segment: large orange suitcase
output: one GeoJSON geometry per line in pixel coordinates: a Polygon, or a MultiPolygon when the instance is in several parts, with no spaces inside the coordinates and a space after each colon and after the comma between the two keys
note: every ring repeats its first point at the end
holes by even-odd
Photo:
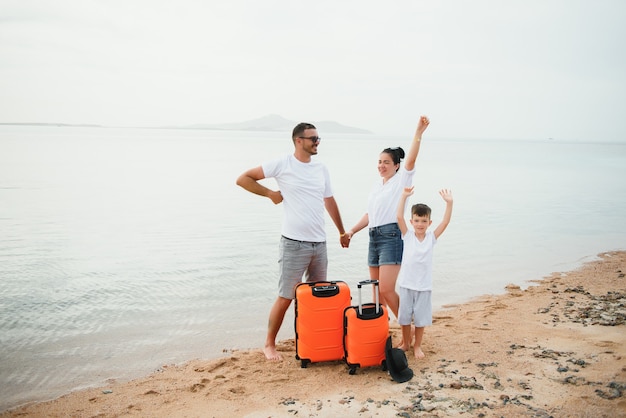
{"type": "Polygon", "coordinates": [[[358,283],[358,293],[359,305],[347,307],[344,312],[344,339],[345,359],[351,375],[355,374],[358,367],[381,366],[386,372],[387,368],[385,357],[386,342],[389,335],[389,322],[386,307],[381,305],[379,299],[379,284],[377,280],[366,280],[358,283]],[[362,286],[371,284],[374,288],[374,303],[362,303],[362,286]]]}
{"type": "Polygon", "coordinates": [[[295,291],[295,327],[296,359],[301,360],[301,367],[306,368],[308,363],[339,360],[344,360],[343,333],[343,315],[345,308],[351,305],[350,287],[344,281],[323,281],[321,282],[304,282],[297,285],[295,291]]]}

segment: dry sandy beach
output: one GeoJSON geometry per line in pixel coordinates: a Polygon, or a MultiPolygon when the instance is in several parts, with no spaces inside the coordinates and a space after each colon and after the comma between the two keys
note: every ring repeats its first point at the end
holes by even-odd
{"type": "MultiPolygon", "coordinates": [[[[296,359],[293,340],[282,341],[279,348],[285,359],[281,362],[266,362],[260,349],[245,351],[225,351],[223,358],[208,361],[194,360],[182,365],[166,365],[150,376],[128,382],[111,381],[109,385],[68,394],[56,400],[28,405],[3,413],[0,417],[110,417],[125,416],[148,417],[352,417],[437,417],[460,416],[495,417],[626,417],[626,252],[610,252],[572,272],[556,273],[535,282],[525,290],[514,284],[508,285],[504,295],[487,295],[461,305],[449,306],[435,314],[434,325],[426,329],[424,340],[425,359],[418,361],[408,352],[409,365],[416,374],[408,383],[395,383],[380,367],[359,369],[355,375],[349,375],[346,365],[340,362],[316,363],[303,370],[296,359]]],[[[399,341],[400,329],[393,323],[391,331],[395,342],[399,341]]]]}

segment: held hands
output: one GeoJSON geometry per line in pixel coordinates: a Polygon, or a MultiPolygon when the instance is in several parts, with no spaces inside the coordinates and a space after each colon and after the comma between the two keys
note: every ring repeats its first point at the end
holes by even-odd
{"type": "Polygon", "coordinates": [[[439,191],[439,193],[440,195],[446,203],[451,203],[453,202],[452,191],[447,189],[443,189],[439,191]]]}
{"type": "Polygon", "coordinates": [[[340,236],[340,241],[342,248],[348,248],[350,243],[351,236],[352,234],[345,233],[341,235],[340,236]]]}

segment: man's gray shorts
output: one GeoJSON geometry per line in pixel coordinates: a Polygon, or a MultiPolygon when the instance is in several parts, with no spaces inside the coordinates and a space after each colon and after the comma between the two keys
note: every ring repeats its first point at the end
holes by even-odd
{"type": "Polygon", "coordinates": [[[294,240],[281,236],[279,247],[279,296],[288,299],[294,299],[295,295],[295,288],[302,280],[305,275],[305,281],[325,281],[327,277],[327,267],[328,263],[326,242],[311,242],[294,240]]]}

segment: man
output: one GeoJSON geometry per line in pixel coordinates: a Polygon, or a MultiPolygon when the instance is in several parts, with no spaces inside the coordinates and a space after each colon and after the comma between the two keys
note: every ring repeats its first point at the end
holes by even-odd
{"type": "Polygon", "coordinates": [[[300,123],[293,129],[292,138],[295,150],[293,154],[264,163],[260,166],[248,170],[238,177],[237,184],[252,193],[269,198],[275,205],[284,202],[284,213],[279,250],[279,294],[270,311],[266,341],[263,351],[267,359],[276,361],[282,359],[276,348],[276,338],[286,312],[295,296],[295,288],[305,274],[306,281],[325,281],[327,276],[327,260],[326,237],[324,223],[324,207],[339,231],[341,246],[346,247],[350,244],[344,237],[345,233],[340,213],[332,192],[328,170],[323,164],[312,159],[316,153],[321,140],[314,125],[307,123],[300,123]],[[265,178],[275,178],[279,188],[277,192],[258,183],[265,178]]]}

